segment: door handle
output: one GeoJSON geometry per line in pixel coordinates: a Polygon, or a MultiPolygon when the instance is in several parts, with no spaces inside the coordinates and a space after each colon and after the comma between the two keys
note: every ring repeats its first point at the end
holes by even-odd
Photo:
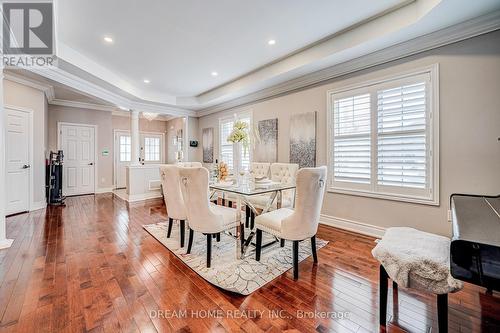
{"type": "Polygon", "coordinates": [[[30,165],[28,164],[26,164],[22,166],[22,169],[26,169],[30,168],[30,165]]]}
{"type": "Polygon", "coordinates": [[[94,165],[92,161],[91,163],[87,164],[90,166],[94,165]]]}

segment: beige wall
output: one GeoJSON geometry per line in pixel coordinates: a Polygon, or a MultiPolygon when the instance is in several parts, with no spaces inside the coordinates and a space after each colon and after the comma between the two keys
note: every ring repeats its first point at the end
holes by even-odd
{"type": "MultiPolygon", "coordinates": [[[[139,127],[140,131],[149,132],[157,132],[166,133],[167,127],[167,122],[158,120],[149,121],[143,118],[139,118],[139,127]]],[[[130,130],[131,124],[130,117],[113,115],[112,117],[113,129],[130,130]]]]}
{"type": "MultiPolygon", "coordinates": [[[[139,120],[139,130],[142,132],[152,132],[161,133],[165,134],[164,139],[163,150],[163,154],[165,162],[167,161],[167,144],[168,142],[166,132],[167,134],[167,121],[157,120],[150,121],[141,117],[139,120]]],[[[123,130],[130,131],[131,125],[130,116],[121,116],[113,115],[112,120],[113,130],[123,130]]]]}
{"type": "Polygon", "coordinates": [[[437,63],[440,67],[440,207],[329,193],[325,195],[322,212],[329,216],[386,228],[392,226],[409,226],[444,235],[450,235],[451,226],[447,219],[448,202],[450,194],[457,192],[491,194],[500,194],[500,144],[497,140],[500,135],[500,30],[486,35],[481,36],[366,70],[344,77],[333,80],[326,84],[291,94],[220,113],[204,116],[199,119],[199,138],[202,128],[215,127],[215,154],[218,155],[218,118],[224,115],[247,110],[252,111],[254,122],[275,117],[279,118],[278,158],[280,162],[289,162],[289,122],[291,114],[309,111],[318,111],[317,141],[317,165],[326,165],[326,94],[327,90],[358,83],[437,63]]]}
{"type": "Polygon", "coordinates": [[[57,122],[63,122],[93,125],[97,125],[97,178],[98,182],[96,188],[99,189],[110,189],[113,185],[113,141],[112,116],[112,112],[93,110],[61,106],[49,105],[49,121],[48,125],[49,137],[49,148],[54,151],[57,150],[57,122]],[[102,151],[106,149],[110,152],[108,156],[103,156],[102,151]]]}
{"type": "MultiPolygon", "coordinates": [[[[115,129],[130,130],[130,117],[122,116],[117,116],[108,111],[102,111],[60,106],[49,105],[48,128],[48,135],[49,149],[57,150],[57,122],[64,122],[97,125],[97,143],[98,149],[97,154],[98,158],[97,165],[97,178],[98,180],[97,189],[108,190],[114,186],[114,166],[113,162],[114,156],[114,145],[113,138],[115,129]],[[103,150],[108,150],[110,155],[106,156],[101,155],[103,150]]],[[[141,118],[139,126],[140,131],[165,133],[166,129],[166,121],[150,121],[141,118]]]]}
{"type": "Polygon", "coordinates": [[[4,91],[4,102],[6,106],[15,106],[31,110],[33,113],[33,140],[32,144],[33,154],[33,181],[32,202],[36,208],[43,206],[45,202],[45,175],[46,139],[47,139],[45,126],[47,119],[47,102],[44,93],[39,90],[17,83],[6,80],[3,81],[4,91]]]}
{"type": "Polygon", "coordinates": [[[167,122],[167,140],[166,138],[167,144],[167,163],[171,164],[176,163],[175,154],[177,151],[177,146],[173,144],[174,139],[179,129],[183,129],[185,131],[185,122],[184,117],[178,117],[180,118],[175,118],[167,122]]]}
{"type": "Polygon", "coordinates": [[[188,132],[187,141],[188,157],[187,161],[202,161],[202,151],[200,139],[200,134],[198,130],[199,126],[199,119],[192,117],[188,117],[188,132]],[[194,140],[198,141],[198,147],[190,147],[188,142],[194,140]]]}

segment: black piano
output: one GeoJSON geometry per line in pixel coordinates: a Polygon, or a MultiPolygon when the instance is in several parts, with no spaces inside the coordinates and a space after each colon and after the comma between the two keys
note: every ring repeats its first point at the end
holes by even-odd
{"type": "Polygon", "coordinates": [[[500,290],[500,196],[489,196],[454,194],[450,198],[451,204],[453,233],[450,251],[451,255],[451,273],[454,278],[485,287],[489,291],[500,290]]]}

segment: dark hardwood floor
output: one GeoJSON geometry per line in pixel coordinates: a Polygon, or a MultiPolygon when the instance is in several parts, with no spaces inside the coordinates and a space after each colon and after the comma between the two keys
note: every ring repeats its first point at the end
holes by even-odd
{"type": "MultiPolygon", "coordinates": [[[[56,207],[11,217],[7,220],[7,236],[16,240],[10,249],[0,250],[0,331],[5,332],[106,332],[155,332],[184,331],[200,332],[215,331],[276,332],[285,330],[305,332],[378,332],[378,266],[370,252],[374,245],[374,239],[328,227],[321,226],[317,237],[329,240],[329,244],[318,252],[319,264],[315,266],[310,257],[300,264],[300,280],[294,283],[290,270],[248,297],[244,297],[224,292],[206,282],[185,265],[144,230],[142,225],[166,220],[165,208],[161,200],[129,205],[110,194],[68,198],[66,207],[56,207]],[[333,311],[348,312],[348,318],[335,319],[333,311]],[[167,312],[185,309],[189,312],[167,312]],[[211,310],[209,319],[207,313],[202,310],[211,310]],[[313,311],[318,311],[315,319],[313,311]]],[[[500,332],[500,294],[486,295],[483,289],[467,284],[463,290],[449,297],[449,328],[451,332],[500,332]]],[[[401,288],[394,296],[390,287],[387,331],[437,332],[437,324],[435,298],[401,288]]]]}

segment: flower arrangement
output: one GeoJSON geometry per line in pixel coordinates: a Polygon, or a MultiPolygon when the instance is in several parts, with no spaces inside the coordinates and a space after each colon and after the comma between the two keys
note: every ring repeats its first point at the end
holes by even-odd
{"type": "Polygon", "coordinates": [[[233,130],[230,134],[227,139],[227,142],[233,143],[241,143],[244,149],[244,154],[246,155],[249,145],[248,123],[239,120],[235,122],[233,126],[233,130]]]}

